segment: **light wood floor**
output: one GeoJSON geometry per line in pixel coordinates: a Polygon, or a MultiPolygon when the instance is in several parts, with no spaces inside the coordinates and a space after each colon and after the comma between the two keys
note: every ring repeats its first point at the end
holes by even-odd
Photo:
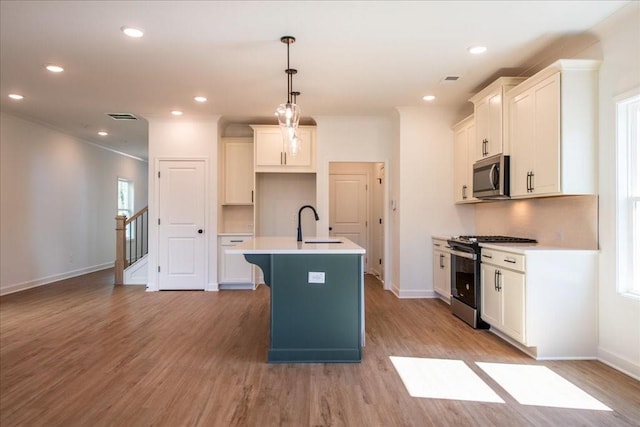
{"type": "Polygon", "coordinates": [[[339,426],[640,426],[640,382],[595,361],[535,362],[488,332],[471,329],[451,315],[446,304],[438,300],[400,300],[382,289],[376,279],[366,278],[366,325],[367,343],[361,364],[265,364],[269,339],[269,289],[261,285],[257,291],[181,292],[146,293],[143,287],[113,287],[113,273],[108,270],[0,298],[0,426],[147,426],[339,426]],[[545,365],[611,408],[612,412],[521,405],[473,364],[478,361],[545,365]],[[502,404],[410,397],[388,356],[403,356],[462,360],[506,401],[502,404]]]}

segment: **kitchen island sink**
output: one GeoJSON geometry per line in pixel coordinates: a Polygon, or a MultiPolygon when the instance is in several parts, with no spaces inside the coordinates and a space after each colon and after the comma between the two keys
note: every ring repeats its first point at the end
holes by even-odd
{"type": "Polygon", "coordinates": [[[298,243],[294,238],[276,237],[258,237],[225,251],[229,254],[243,254],[247,261],[260,267],[271,292],[270,343],[267,360],[271,363],[346,362],[356,363],[361,361],[361,351],[364,340],[364,294],[363,257],[365,250],[347,239],[314,238],[298,243]]]}

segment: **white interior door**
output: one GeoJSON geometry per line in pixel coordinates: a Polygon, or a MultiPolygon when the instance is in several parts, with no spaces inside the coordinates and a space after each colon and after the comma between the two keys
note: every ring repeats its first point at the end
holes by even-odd
{"type": "MultiPolygon", "coordinates": [[[[368,176],[363,174],[330,174],[330,193],[329,214],[330,236],[342,236],[351,240],[368,251],[368,232],[367,234],[368,202],[367,187],[368,176]]],[[[367,266],[366,261],[368,257],[365,254],[365,272],[367,266]]]]}
{"type": "Polygon", "coordinates": [[[206,281],[206,266],[205,207],[205,168],[204,161],[161,161],[159,171],[159,265],[158,285],[160,290],[204,290],[206,281]]]}

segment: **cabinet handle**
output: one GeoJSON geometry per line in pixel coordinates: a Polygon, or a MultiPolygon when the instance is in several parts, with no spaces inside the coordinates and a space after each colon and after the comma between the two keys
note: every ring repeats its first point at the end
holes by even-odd
{"type": "Polygon", "coordinates": [[[497,286],[498,286],[497,290],[500,292],[502,288],[501,283],[501,275],[502,275],[501,271],[498,270],[497,272],[498,274],[498,279],[497,286]]]}
{"type": "Polygon", "coordinates": [[[464,185],[462,187],[462,199],[465,200],[467,199],[466,191],[468,186],[464,185]]]}
{"type": "Polygon", "coordinates": [[[485,258],[492,259],[492,255],[486,254],[482,254],[482,257],[485,258]]]}
{"type": "Polygon", "coordinates": [[[443,262],[444,256],[443,254],[440,254],[440,267],[441,269],[445,267],[443,262]]]}
{"type": "Polygon", "coordinates": [[[439,247],[442,245],[438,243],[434,243],[434,246],[439,247]]]}
{"type": "Polygon", "coordinates": [[[251,193],[251,203],[254,203],[254,190],[252,190],[251,193]]]}
{"type": "Polygon", "coordinates": [[[534,176],[535,176],[533,171],[531,171],[530,174],[530,188],[531,192],[534,192],[534,176]]]}
{"type": "Polygon", "coordinates": [[[508,258],[504,258],[504,261],[510,263],[515,264],[516,262],[517,261],[513,258],[506,257],[508,258]]]}
{"type": "Polygon", "coordinates": [[[244,241],[242,240],[230,240],[231,243],[241,243],[244,241]]]}
{"type": "Polygon", "coordinates": [[[496,270],[494,270],[494,290],[498,291],[498,276],[499,272],[496,268],[496,270]]]}
{"type": "Polygon", "coordinates": [[[527,179],[526,184],[527,192],[530,193],[531,191],[531,173],[529,170],[527,173],[527,179]]]}
{"type": "Polygon", "coordinates": [[[287,155],[285,151],[284,156],[284,165],[287,165],[287,155]]]}

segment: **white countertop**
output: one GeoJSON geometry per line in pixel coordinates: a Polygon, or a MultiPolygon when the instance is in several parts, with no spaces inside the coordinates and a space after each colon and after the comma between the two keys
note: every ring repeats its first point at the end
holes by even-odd
{"type": "Polygon", "coordinates": [[[217,234],[219,235],[217,236],[253,236],[253,232],[221,232],[217,234]]]}
{"type": "Polygon", "coordinates": [[[365,249],[357,245],[348,239],[343,237],[305,237],[302,242],[297,242],[295,237],[256,237],[248,241],[233,247],[225,250],[226,254],[365,254],[365,249]],[[335,240],[339,240],[343,243],[304,243],[312,240],[322,241],[335,240]]]}

